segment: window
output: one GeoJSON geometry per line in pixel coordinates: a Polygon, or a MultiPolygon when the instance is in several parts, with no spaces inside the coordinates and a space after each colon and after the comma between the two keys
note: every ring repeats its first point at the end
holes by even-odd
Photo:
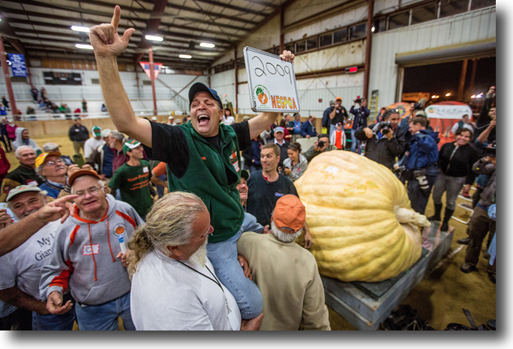
{"type": "Polygon", "coordinates": [[[244,57],[242,57],[237,59],[237,68],[240,69],[245,68],[245,61],[244,57]]]}
{"type": "Polygon", "coordinates": [[[291,51],[292,54],[296,53],[294,43],[287,43],[289,44],[285,44],[285,50],[291,51]]]}
{"type": "Polygon", "coordinates": [[[100,82],[99,78],[92,78],[91,80],[91,84],[95,84],[99,85],[100,83],[100,82]]]}
{"type": "Polygon", "coordinates": [[[352,40],[356,39],[365,38],[367,33],[366,32],[366,23],[362,23],[362,24],[355,25],[351,27],[350,28],[350,39],[352,40]]]}
{"type": "Polygon", "coordinates": [[[386,17],[382,17],[374,20],[374,33],[386,31],[386,17]]]}
{"type": "Polygon", "coordinates": [[[494,0],[472,0],[471,6],[471,10],[474,10],[482,8],[496,5],[496,1],[494,0]]]}
{"type": "Polygon", "coordinates": [[[438,4],[435,3],[431,4],[427,4],[427,5],[415,8],[412,11],[412,18],[411,22],[412,26],[414,24],[421,23],[426,21],[433,20],[437,18],[437,5],[438,4]]]}
{"type": "Polygon", "coordinates": [[[319,39],[320,41],[320,45],[318,46],[322,47],[330,45],[333,43],[333,33],[328,33],[330,34],[322,35],[321,35],[319,39]]]}
{"type": "Polygon", "coordinates": [[[151,80],[143,80],[142,83],[143,86],[151,86],[152,84],[151,85],[151,80]]]}
{"type": "Polygon", "coordinates": [[[314,37],[307,40],[307,50],[311,50],[317,48],[317,36],[314,37]]]}
{"type": "Polygon", "coordinates": [[[441,2],[440,17],[441,18],[450,16],[465,12],[469,9],[468,8],[469,0],[442,0],[441,2]]]}
{"type": "Polygon", "coordinates": [[[344,42],[347,41],[347,28],[342,28],[344,29],[334,32],[334,43],[344,42]]]}
{"type": "Polygon", "coordinates": [[[389,30],[400,28],[404,27],[409,25],[409,21],[410,11],[406,11],[408,12],[405,12],[389,16],[389,30]]]}
{"type": "Polygon", "coordinates": [[[302,52],[306,50],[306,41],[301,41],[296,44],[296,52],[298,53],[302,52]]]}
{"type": "Polygon", "coordinates": [[[50,85],[82,85],[82,79],[80,73],[73,73],[51,72],[43,72],[44,80],[45,80],[45,84],[50,85]]]}

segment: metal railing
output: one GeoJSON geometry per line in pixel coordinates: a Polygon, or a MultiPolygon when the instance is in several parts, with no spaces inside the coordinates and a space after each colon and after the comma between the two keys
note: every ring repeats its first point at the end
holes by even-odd
{"type": "MultiPolygon", "coordinates": [[[[30,114],[28,115],[24,114],[19,116],[17,121],[37,121],[60,120],[70,120],[79,115],[82,118],[94,119],[109,118],[110,116],[109,112],[91,113],[75,113],[65,114],[60,112],[58,113],[48,113],[30,114]]],[[[141,117],[150,117],[154,116],[153,109],[135,109],[134,112],[136,116],[141,117]]],[[[172,114],[172,111],[167,111],[158,111],[157,115],[162,115],[167,116],[172,114]]]]}

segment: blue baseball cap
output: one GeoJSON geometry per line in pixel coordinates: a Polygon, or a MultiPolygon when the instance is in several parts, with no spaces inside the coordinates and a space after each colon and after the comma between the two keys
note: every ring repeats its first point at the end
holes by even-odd
{"type": "Polygon", "coordinates": [[[200,92],[206,92],[210,94],[218,103],[221,109],[223,109],[222,103],[220,98],[217,92],[214,90],[206,86],[205,84],[198,82],[191,86],[191,87],[189,91],[189,106],[190,108],[195,95],[200,92]]]}

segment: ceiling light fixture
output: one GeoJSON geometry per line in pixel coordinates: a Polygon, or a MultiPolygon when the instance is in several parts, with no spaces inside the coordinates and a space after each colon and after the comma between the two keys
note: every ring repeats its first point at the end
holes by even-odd
{"type": "Polygon", "coordinates": [[[190,55],[185,54],[181,54],[180,53],[179,58],[190,59],[193,57],[190,55]]]}
{"type": "Polygon", "coordinates": [[[204,42],[200,43],[201,48],[202,47],[213,48],[215,47],[215,44],[209,43],[205,43],[204,42]]]}
{"type": "Polygon", "coordinates": [[[158,36],[154,35],[145,35],[145,39],[151,41],[156,41],[160,42],[163,41],[163,37],[158,36]]]}
{"type": "Polygon", "coordinates": [[[94,48],[90,45],[86,44],[75,44],[75,47],[82,49],[87,49],[91,50],[94,48]]]}
{"type": "Polygon", "coordinates": [[[81,26],[71,26],[71,28],[73,31],[84,32],[88,33],[91,30],[87,27],[81,26]]]}

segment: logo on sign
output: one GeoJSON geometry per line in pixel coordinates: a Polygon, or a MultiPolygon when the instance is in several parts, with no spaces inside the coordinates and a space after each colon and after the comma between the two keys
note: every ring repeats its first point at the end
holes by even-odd
{"type": "Polygon", "coordinates": [[[257,99],[260,104],[256,107],[268,107],[268,105],[270,94],[268,90],[265,86],[261,85],[256,85],[253,91],[256,101],[257,99]]]}

